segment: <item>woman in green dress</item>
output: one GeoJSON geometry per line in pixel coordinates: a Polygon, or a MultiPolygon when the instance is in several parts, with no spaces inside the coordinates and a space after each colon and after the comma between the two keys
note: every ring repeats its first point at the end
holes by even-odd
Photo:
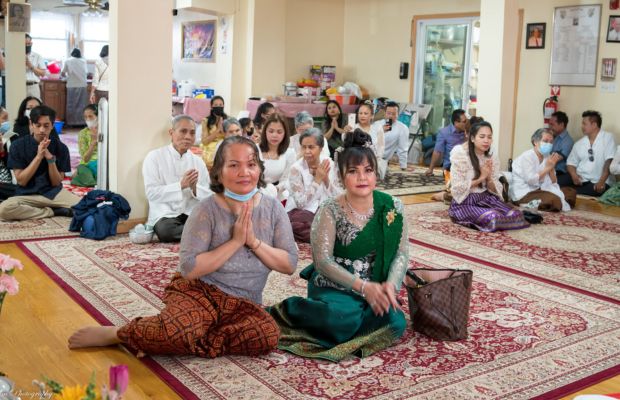
{"type": "Polygon", "coordinates": [[[349,356],[365,357],[390,346],[402,335],[406,326],[405,316],[399,306],[397,296],[408,265],[407,243],[408,239],[402,203],[390,195],[375,190],[377,175],[377,161],[372,149],[372,141],[369,135],[358,129],[345,137],[344,146],[336,151],[340,178],[346,190],[344,194],[324,202],[317,212],[312,227],[311,236],[313,263],[301,272],[300,276],[308,281],[308,298],[292,297],[268,309],[282,330],[278,348],[304,357],[319,358],[337,362],[349,356]]]}

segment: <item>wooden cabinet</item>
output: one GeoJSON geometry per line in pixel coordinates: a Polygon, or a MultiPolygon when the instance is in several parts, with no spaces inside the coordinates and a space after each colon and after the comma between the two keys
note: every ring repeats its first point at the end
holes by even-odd
{"type": "Polygon", "coordinates": [[[66,82],[59,80],[42,80],[41,83],[42,86],[41,91],[42,99],[43,103],[56,111],[56,119],[63,121],[65,120],[66,101],[66,82]]]}

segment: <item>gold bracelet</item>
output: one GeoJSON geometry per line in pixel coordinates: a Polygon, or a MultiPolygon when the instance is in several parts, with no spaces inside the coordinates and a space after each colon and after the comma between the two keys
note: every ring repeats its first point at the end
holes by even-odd
{"type": "Polygon", "coordinates": [[[259,240],[258,239],[259,243],[256,247],[252,248],[250,246],[250,250],[254,252],[255,251],[261,246],[262,242],[263,241],[259,240]]]}

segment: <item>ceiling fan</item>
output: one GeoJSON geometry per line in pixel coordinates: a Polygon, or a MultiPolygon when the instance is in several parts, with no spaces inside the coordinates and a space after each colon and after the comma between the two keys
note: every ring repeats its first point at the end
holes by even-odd
{"type": "Polygon", "coordinates": [[[86,7],[82,13],[87,16],[99,16],[103,14],[102,11],[109,11],[109,2],[100,0],[63,0],[63,5],[57,6],[53,8],[83,7],[86,7]]]}

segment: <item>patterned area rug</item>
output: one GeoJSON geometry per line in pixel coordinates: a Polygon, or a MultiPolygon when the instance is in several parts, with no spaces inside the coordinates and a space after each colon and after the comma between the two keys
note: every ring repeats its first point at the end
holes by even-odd
{"type": "Polygon", "coordinates": [[[438,192],[445,188],[443,173],[437,169],[432,176],[425,176],[426,167],[409,166],[407,171],[401,171],[398,167],[390,166],[383,181],[378,182],[377,189],[393,195],[405,195],[438,192]]]}
{"type": "Polygon", "coordinates": [[[0,242],[58,237],[75,236],[80,234],[68,231],[71,219],[67,217],[55,217],[36,220],[18,221],[9,222],[0,220],[0,242]]]}
{"type": "MultiPolygon", "coordinates": [[[[154,357],[145,361],[185,399],[203,398],[268,399],[445,399],[527,399],[539,396],[557,396],[617,373],[620,360],[620,306],[586,295],[413,244],[410,252],[416,257],[411,266],[455,266],[475,270],[468,340],[456,342],[443,342],[432,340],[408,329],[402,339],[393,347],[363,360],[352,358],[338,364],[302,358],[278,351],[259,358],[227,357],[211,360],[188,357],[154,357]]],[[[178,246],[166,244],[133,245],[124,236],[97,242],[74,238],[21,243],[23,250],[103,324],[123,324],[136,316],[153,314],[163,307],[159,297],[178,263],[178,246]]],[[[270,276],[264,296],[265,304],[270,305],[288,296],[305,294],[305,283],[297,274],[286,276],[274,273],[270,276]]],[[[310,253],[308,245],[301,245],[298,271],[309,262],[310,253]]],[[[403,289],[401,296],[406,308],[406,296],[403,289]]]]}
{"type": "Polygon", "coordinates": [[[409,228],[409,233],[415,243],[426,244],[435,248],[475,260],[497,265],[515,272],[526,274],[571,287],[620,304],[620,218],[583,211],[572,211],[565,213],[544,213],[544,222],[522,230],[499,232],[488,234],[452,223],[448,215],[448,206],[438,202],[405,206],[409,228]]]}

